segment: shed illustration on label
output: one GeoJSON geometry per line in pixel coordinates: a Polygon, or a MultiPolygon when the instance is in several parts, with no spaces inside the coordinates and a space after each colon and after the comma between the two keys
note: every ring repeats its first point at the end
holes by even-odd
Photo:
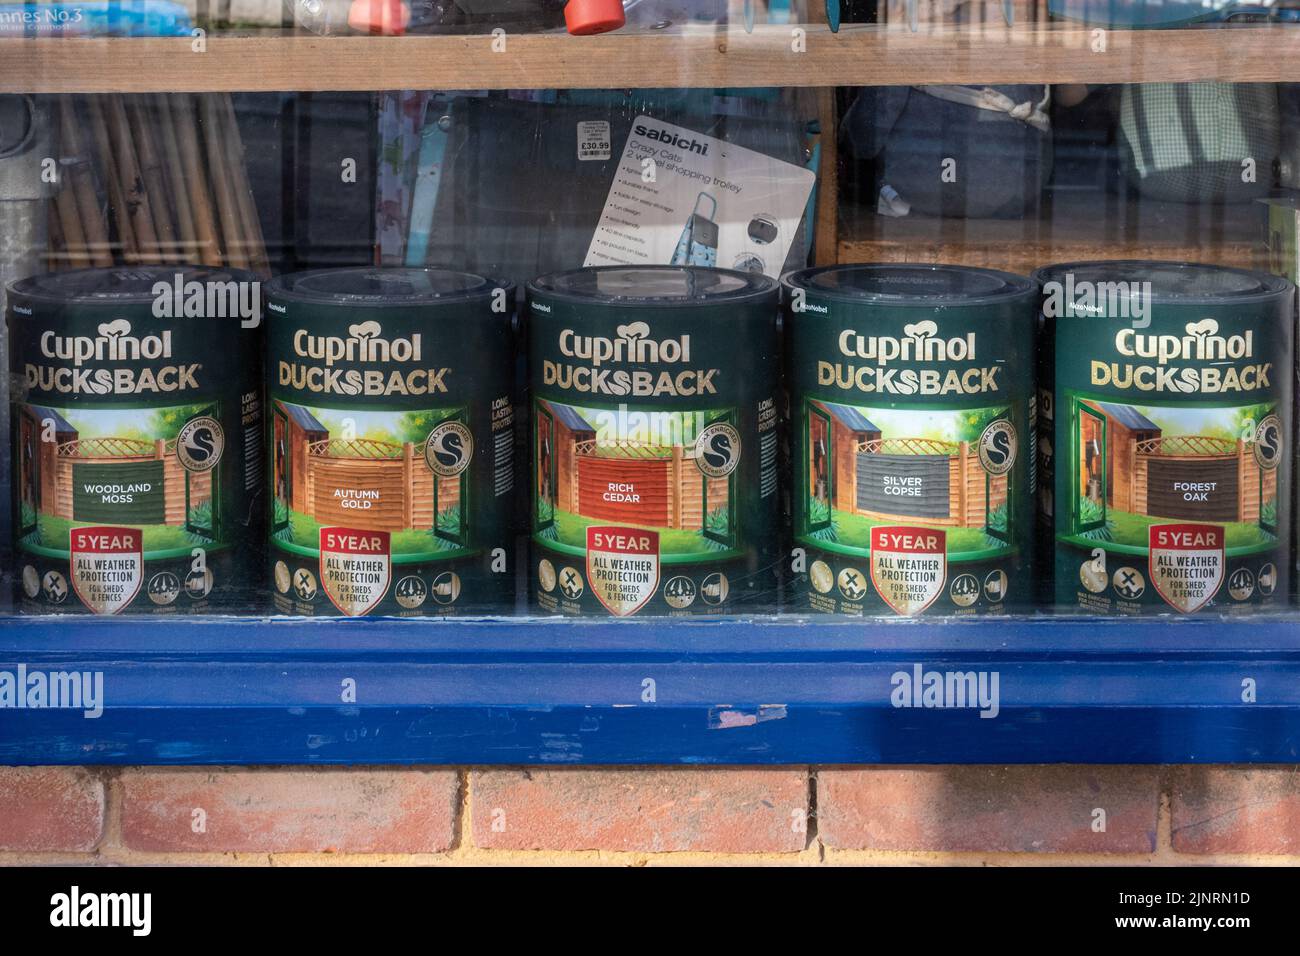
{"type": "Polygon", "coordinates": [[[69,531],[70,576],[73,590],[83,603],[96,614],[116,615],[129,605],[140,591],[144,573],[143,534],[139,529],[107,526],[74,527],[69,531]]]}
{"type": "Polygon", "coordinates": [[[587,527],[587,578],[594,594],[604,607],[617,616],[627,616],[641,609],[656,592],[660,581],[659,536],[658,532],[615,526],[592,526],[587,527]]]}
{"type": "Polygon", "coordinates": [[[322,527],[319,533],[320,569],[320,583],[331,602],[345,615],[356,616],[370,613],[383,599],[393,578],[389,532],[339,527],[322,527]]]}
{"type": "Polygon", "coordinates": [[[1224,580],[1225,556],[1225,533],[1222,527],[1215,525],[1183,524],[1154,525],[1149,528],[1150,578],[1159,595],[1171,606],[1183,613],[1193,613],[1208,604],[1218,592],[1224,580]]]}
{"type": "Polygon", "coordinates": [[[872,582],[882,599],[897,613],[909,616],[925,611],[939,596],[945,588],[947,548],[944,531],[916,526],[879,526],[872,529],[870,562],[872,582]]]}

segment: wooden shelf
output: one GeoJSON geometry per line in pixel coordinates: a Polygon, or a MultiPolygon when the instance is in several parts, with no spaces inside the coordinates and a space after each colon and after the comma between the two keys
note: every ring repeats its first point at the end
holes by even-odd
{"type": "Polygon", "coordinates": [[[1214,80],[1277,82],[1300,79],[1300,26],[1249,24],[1173,30],[1107,31],[1105,52],[1094,52],[1092,30],[1077,25],[1028,23],[1010,29],[1000,24],[928,28],[914,34],[900,26],[849,25],[834,35],[823,26],[807,26],[806,52],[793,52],[790,26],[759,26],[750,35],[737,27],[579,37],[558,33],[508,35],[505,52],[493,52],[489,34],[404,37],[320,37],[278,33],[209,36],[204,53],[193,52],[188,38],[0,39],[0,92],[57,93],[101,92],[330,91],[402,89],[603,88],[1052,83],[1115,83],[1214,80]]]}
{"type": "Polygon", "coordinates": [[[1080,193],[1058,195],[1038,219],[1008,220],[907,217],[892,219],[867,213],[843,217],[837,258],[842,262],[919,262],[964,264],[1026,274],[1048,263],[1085,260],[1133,258],[1194,261],[1251,268],[1266,268],[1263,240],[1265,208],[1256,202],[1203,206],[1166,202],[1126,201],[1115,196],[1080,193]]]}

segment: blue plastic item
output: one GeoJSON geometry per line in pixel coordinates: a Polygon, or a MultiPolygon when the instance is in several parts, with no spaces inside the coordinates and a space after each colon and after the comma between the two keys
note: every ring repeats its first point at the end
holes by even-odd
{"type": "Polygon", "coordinates": [[[676,247],[670,265],[687,265],[712,268],[717,267],[718,227],[713,218],[717,212],[717,199],[708,193],[702,191],[697,197],[694,208],[676,247]],[[701,203],[706,200],[712,205],[707,216],[700,212],[701,203]]]}
{"type": "Polygon", "coordinates": [[[194,26],[185,7],[170,0],[90,0],[77,3],[48,3],[0,4],[0,37],[56,37],[189,36],[194,26]]]}
{"type": "Polygon", "coordinates": [[[1049,0],[1048,11],[1051,16],[1106,27],[1142,29],[1175,27],[1199,22],[1227,19],[1238,6],[1255,6],[1238,4],[1235,0],[1049,0]]]}

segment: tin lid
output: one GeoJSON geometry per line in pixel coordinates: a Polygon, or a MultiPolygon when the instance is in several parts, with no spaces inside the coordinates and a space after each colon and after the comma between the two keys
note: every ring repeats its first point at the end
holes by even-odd
{"type": "Polygon", "coordinates": [[[84,269],[38,275],[16,280],[8,284],[9,293],[33,300],[62,304],[99,304],[114,306],[154,303],[158,296],[157,287],[160,282],[174,288],[178,275],[180,283],[224,284],[234,282],[258,282],[256,275],[236,270],[188,265],[144,265],[139,266],[84,269]]]}
{"type": "Polygon", "coordinates": [[[513,284],[498,282],[478,274],[431,268],[413,268],[349,267],[316,270],[284,275],[271,280],[266,288],[268,297],[280,300],[346,307],[397,307],[455,303],[492,294],[497,289],[513,290],[513,284]]]}
{"type": "Polygon", "coordinates": [[[609,266],[586,268],[556,273],[537,278],[528,284],[529,294],[592,304],[638,307],[678,307],[732,305],[775,297],[777,281],[764,276],[730,270],[685,266],[609,266]]]}
{"type": "Polygon", "coordinates": [[[1059,283],[1068,296],[1069,289],[1094,289],[1105,282],[1108,295],[1113,288],[1118,295],[1129,289],[1134,294],[1145,294],[1153,303],[1196,305],[1235,304],[1285,295],[1291,291],[1291,284],[1284,278],[1264,273],[1224,266],[1197,263],[1150,260],[1101,260],[1057,264],[1040,268],[1032,277],[1041,287],[1050,282],[1059,283]]]}
{"type": "Polygon", "coordinates": [[[929,308],[986,304],[1036,293],[1035,287],[1029,279],[1000,271],[961,266],[910,264],[858,264],[829,266],[799,271],[788,276],[785,281],[788,288],[802,288],[839,300],[903,306],[921,306],[929,308]]]}

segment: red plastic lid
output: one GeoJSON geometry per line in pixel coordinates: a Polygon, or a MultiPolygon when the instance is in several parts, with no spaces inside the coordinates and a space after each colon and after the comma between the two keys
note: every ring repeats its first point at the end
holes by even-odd
{"type": "Polygon", "coordinates": [[[404,33],[411,17],[409,7],[400,0],[353,0],[348,16],[348,24],[353,30],[363,33],[398,36],[404,33]]]}
{"type": "Polygon", "coordinates": [[[592,35],[617,30],[625,25],[626,19],[621,0],[569,0],[564,10],[567,30],[572,35],[592,35]]]}

